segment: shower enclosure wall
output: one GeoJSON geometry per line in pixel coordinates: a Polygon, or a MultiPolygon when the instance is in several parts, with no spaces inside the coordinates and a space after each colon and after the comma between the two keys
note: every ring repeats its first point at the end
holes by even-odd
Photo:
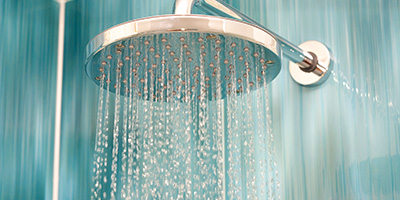
{"type": "MultiPolygon", "coordinates": [[[[288,72],[288,60],[282,59],[282,71],[268,87],[269,104],[271,108],[271,130],[275,136],[277,167],[279,174],[281,199],[400,199],[400,159],[399,155],[400,141],[400,39],[397,35],[400,31],[400,3],[396,1],[373,0],[359,1],[341,1],[285,0],[281,1],[259,0],[243,1],[231,0],[225,1],[265,26],[296,44],[309,40],[318,40],[330,47],[335,56],[335,68],[325,84],[315,88],[303,88],[293,81],[288,72]]],[[[57,2],[50,0],[26,1],[3,0],[0,4],[0,36],[4,39],[0,48],[0,161],[0,199],[50,199],[52,184],[52,161],[57,39],[59,6],[57,2]]],[[[91,194],[98,88],[85,75],[83,66],[85,45],[92,38],[103,30],[120,23],[137,18],[171,13],[173,0],[156,0],[140,1],[122,0],[118,1],[104,0],[99,1],[75,0],[66,4],[63,104],[61,142],[60,185],[59,199],[89,199],[91,194]]],[[[200,9],[194,13],[203,13],[200,9]]]]}

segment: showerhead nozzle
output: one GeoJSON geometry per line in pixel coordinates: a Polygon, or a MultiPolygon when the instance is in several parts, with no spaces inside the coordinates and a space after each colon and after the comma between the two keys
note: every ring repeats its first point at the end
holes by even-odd
{"type": "Polygon", "coordinates": [[[194,99],[222,99],[230,95],[247,93],[258,88],[263,87],[277,76],[281,67],[279,54],[281,55],[279,45],[274,37],[267,31],[259,27],[240,21],[219,17],[196,15],[166,15],[154,17],[145,18],[128,22],[109,29],[94,38],[87,46],[86,69],[87,74],[95,83],[120,95],[135,95],[143,99],[152,99],[158,101],[169,101],[175,99],[183,101],[194,99]]]}

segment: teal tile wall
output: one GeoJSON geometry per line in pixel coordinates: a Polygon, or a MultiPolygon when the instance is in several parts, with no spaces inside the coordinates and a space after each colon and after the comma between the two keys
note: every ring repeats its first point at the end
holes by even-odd
{"type": "Polygon", "coordinates": [[[47,199],[51,197],[52,177],[52,157],[54,121],[55,91],[57,48],[58,3],[46,0],[27,1],[1,0],[0,5],[0,128],[0,199],[47,199]]]}
{"type": "Polygon", "coordinates": [[[273,130],[280,135],[281,145],[280,166],[283,199],[400,199],[400,189],[399,157],[400,137],[400,117],[399,113],[400,99],[399,63],[400,53],[400,39],[398,35],[400,28],[399,14],[400,6],[399,1],[381,1],[377,0],[359,1],[354,0],[348,1],[317,1],[301,0],[261,1],[232,1],[233,5],[296,44],[309,40],[318,40],[328,45],[334,53],[336,61],[332,77],[323,86],[316,88],[303,88],[292,81],[287,69],[288,60],[284,59],[282,72],[270,86],[273,120],[273,130]]]}
{"type": "MultiPolygon", "coordinates": [[[[400,36],[400,2],[396,0],[280,0],[251,0],[245,1],[231,0],[227,2],[295,44],[308,40],[318,40],[328,45],[334,53],[336,61],[332,77],[322,87],[312,88],[301,87],[292,81],[287,69],[288,61],[284,59],[281,73],[269,86],[272,110],[273,131],[278,138],[278,152],[282,199],[400,199],[400,193],[400,36]]],[[[0,47],[0,146],[0,199],[49,199],[51,195],[53,133],[58,20],[58,4],[51,0],[21,1],[1,0],[0,5],[0,35],[2,39],[0,47]]],[[[103,30],[121,22],[142,17],[171,13],[173,0],[118,0],[78,0],[67,2],[62,129],[60,199],[87,199],[90,195],[90,189],[98,88],[88,80],[84,72],[84,50],[88,41],[103,30]]]]}

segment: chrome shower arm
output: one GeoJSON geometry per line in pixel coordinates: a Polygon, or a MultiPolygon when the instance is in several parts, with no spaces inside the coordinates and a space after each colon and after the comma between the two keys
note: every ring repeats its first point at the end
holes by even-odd
{"type": "Polygon", "coordinates": [[[317,75],[321,76],[326,73],[327,69],[322,66],[318,64],[318,59],[316,55],[312,52],[303,51],[302,49],[283,38],[271,31],[249,17],[239,11],[230,5],[222,1],[218,0],[176,0],[174,7],[174,14],[192,14],[192,7],[195,5],[207,13],[212,15],[231,18],[247,22],[260,27],[266,30],[274,36],[281,45],[281,49],[283,53],[287,57],[293,62],[297,64],[304,72],[312,72],[317,75]]]}
{"type": "MultiPolygon", "coordinates": [[[[304,59],[308,59],[306,62],[311,62],[313,58],[312,56],[295,45],[271,31],[257,22],[230,5],[222,1],[218,0],[197,0],[196,6],[197,6],[204,11],[211,14],[223,17],[228,17],[247,22],[260,27],[268,31],[280,42],[282,51],[290,60],[296,63],[301,63],[304,59]]],[[[310,67],[305,63],[301,65],[305,67],[310,67]]]]}
{"type": "Polygon", "coordinates": [[[192,14],[192,9],[195,3],[198,3],[198,0],[175,0],[173,11],[174,14],[192,14]]]}

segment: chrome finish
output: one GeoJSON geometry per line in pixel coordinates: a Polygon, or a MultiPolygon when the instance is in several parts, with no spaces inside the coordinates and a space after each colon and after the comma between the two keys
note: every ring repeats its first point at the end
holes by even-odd
{"type": "Polygon", "coordinates": [[[260,27],[273,35],[280,44],[282,53],[292,61],[290,65],[293,68],[290,68],[293,79],[302,85],[309,86],[315,86],[321,84],[329,77],[333,63],[333,56],[329,49],[324,45],[315,41],[306,42],[304,49],[295,45],[264,27],[260,24],[223,1],[217,0],[199,0],[195,5],[207,12],[207,13],[220,16],[233,18],[239,20],[245,21],[260,27]],[[309,68],[313,62],[313,57],[307,52],[311,52],[317,55],[317,63],[316,69],[310,73],[302,71],[300,68],[309,68]],[[309,47],[309,45],[317,45],[314,47],[309,47]],[[303,77],[307,79],[303,81],[303,77]],[[305,76],[300,74],[307,74],[305,76]]]}
{"type": "Polygon", "coordinates": [[[290,62],[289,67],[289,71],[293,80],[294,80],[301,85],[306,86],[316,86],[321,84],[327,80],[332,70],[334,65],[332,52],[325,45],[320,42],[316,41],[307,41],[298,46],[306,52],[313,52],[317,57],[318,61],[317,68],[312,72],[304,72],[301,68],[303,64],[309,61],[305,61],[297,63],[290,62]]]}
{"type": "MultiPolygon", "coordinates": [[[[217,16],[232,18],[238,20],[247,22],[258,26],[272,34],[277,40],[280,43],[282,51],[291,61],[298,63],[302,62],[304,60],[312,60],[312,56],[295,45],[285,39],[281,37],[277,34],[269,30],[260,24],[225,2],[218,0],[197,0],[194,5],[189,3],[193,0],[176,0],[175,4],[181,4],[178,6],[191,6],[195,5],[207,13],[212,15],[217,16]],[[183,2],[188,1],[185,3],[183,2]]],[[[310,67],[305,63],[303,63],[304,68],[310,67]]],[[[187,7],[186,9],[182,8],[182,10],[191,10],[187,7]]]]}
{"type": "Polygon", "coordinates": [[[201,9],[202,9],[205,11],[215,15],[224,17],[228,17],[243,21],[247,21],[245,19],[243,19],[248,17],[245,16],[239,11],[235,9],[228,4],[224,2],[215,0],[199,0],[198,3],[201,9]],[[243,18],[242,18],[243,15],[244,18],[243,18]]]}
{"type": "Polygon", "coordinates": [[[111,28],[103,32],[90,41],[86,49],[86,63],[90,62],[91,57],[106,46],[120,40],[135,36],[147,35],[160,33],[179,32],[203,32],[227,35],[249,41],[263,46],[267,48],[278,56],[280,55],[280,48],[275,38],[267,31],[257,26],[244,22],[226,18],[202,15],[164,15],[160,16],[144,18],[124,23],[111,28]]]}
{"type": "Polygon", "coordinates": [[[308,42],[300,48],[276,34],[272,32],[223,1],[215,0],[176,0],[174,7],[174,15],[167,15],[145,18],[124,23],[107,30],[97,36],[87,44],[86,55],[86,64],[91,60],[92,56],[109,45],[115,42],[135,36],[175,32],[197,32],[212,33],[230,36],[245,40],[265,47],[279,57],[281,50],[293,63],[290,64],[290,71],[294,80],[303,85],[317,85],[326,80],[330,73],[331,63],[333,64],[332,55],[329,49],[317,42],[313,41],[308,42]],[[208,13],[222,17],[209,16],[203,15],[191,15],[194,4],[208,13]],[[319,63],[317,67],[312,73],[304,72],[307,68],[311,70],[310,66],[314,67],[315,63],[319,63]],[[313,56],[308,51],[317,55],[318,61],[313,60],[313,56]],[[308,45],[318,45],[313,48],[308,45]],[[303,80],[303,77],[309,78],[309,80],[303,80]]]}
{"type": "Polygon", "coordinates": [[[176,14],[191,14],[193,6],[197,0],[175,0],[174,8],[173,13],[176,14]]]}
{"type": "Polygon", "coordinates": [[[272,35],[263,29],[245,22],[226,18],[202,15],[165,15],[135,20],[112,27],[97,36],[87,45],[86,72],[90,79],[100,86],[118,95],[135,94],[146,100],[167,100],[168,96],[180,101],[185,101],[191,98],[223,99],[229,95],[239,95],[256,89],[271,81],[279,74],[281,67],[280,46],[272,35]],[[140,84],[131,84],[135,91],[126,87],[127,82],[133,77],[140,84]],[[221,90],[221,96],[214,92],[217,84],[221,90]],[[169,93],[160,92],[160,88],[168,89],[169,93]],[[125,88],[120,90],[121,86],[121,80],[125,88]],[[192,83],[190,87],[186,87],[187,83],[192,83]],[[207,84],[200,84],[203,79],[207,84]],[[129,69],[125,66],[134,67],[129,69]],[[200,74],[196,71],[202,70],[200,74]],[[164,58],[165,54],[170,55],[164,58]]]}
{"type": "Polygon", "coordinates": [[[297,62],[297,63],[299,66],[299,67],[303,68],[307,68],[311,66],[313,61],[313,57],[307,52],[304,52],[304,56],[305,55],[302,61],[301,62],[297,62]]]}

